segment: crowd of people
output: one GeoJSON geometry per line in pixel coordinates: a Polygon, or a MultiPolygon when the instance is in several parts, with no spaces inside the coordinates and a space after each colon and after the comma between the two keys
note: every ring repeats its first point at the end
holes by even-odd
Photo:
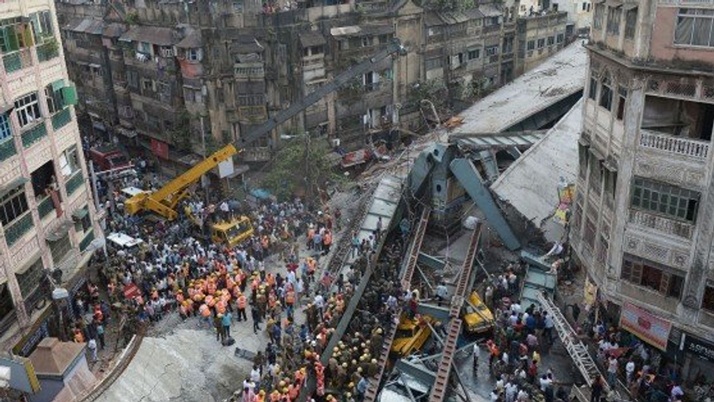
{"type": "MultiPolygon", "coordinates": [[[[253,369],[233,399],[247,402],[294,401],[309,376],[315,379],[314,396],[317,400],[358,400],[366,392],[370,377],[376,372],[384,332],[394,322],[395,306],[385,304],[387,295],[403,296],[396,279],[385,274],[369,285],[358,309],[369,314],[357,313],[341,341],[336,344],[327,363],[323,365],[320,359],[377,247],[382,233],[381,229],[359,242],[352,264],[337,272],[320,269],[320,257],[330,252],[340,214],[308,206],[300,198],[281,203],[267,198],[252,209],[236,202],[203,203],[196,198],[188,200],[179,208],[180,218],[173,222],[145,222],[140,218],[125,215],[122,209],[126,198],[117,190],[107,204],[107,233],[122,233],[144,242],[129,249],[109,246],[105,262],[96,265],[98,280],[90,281],[72,300],[73,319],[72,334],[75,342],[87,342],[96,361],[96,350],[106,347],[104,335],[107,325],[122,326],[126,342],[131,334],[142,331],[174,310],[184,320],[193,320],[224,345],[230,345],[235,325],[252,325],[253,331],[265,335],[269,343],[253,360],[253,369]],[[193,221],[186,217],[187,210],[205,225],[241,215],[250,216],[254,229],[254,236],[233,248],[201,239],[193,221]],[[300,255],[300,241],[308,248],[307,255],[300,255]],[[295,317],[299,308],[304,314],[304,319],[295,317]]],[[[396,268],[401,254],[401,243],[397,241],[386,246],[384,257],[376,264],[396,268]]],[[[142,179],[130,179],[124,184],[149,189],[159,186],[147,172],[142,179]]]]}

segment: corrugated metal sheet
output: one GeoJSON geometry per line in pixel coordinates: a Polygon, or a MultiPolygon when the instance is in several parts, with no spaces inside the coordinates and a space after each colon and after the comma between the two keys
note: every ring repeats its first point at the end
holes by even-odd
{"type": "Polygon", "coordinates": [[[388,175],[381,179],[372,197],[372,201],[367,214],[362,222],[359,235],[359,239],[365,239],[370,237],[377,228],[377,223],[380,217],[382,218],[382,229],[385,230],[390,227],[401,198],[402,192],[402,179],[393,175],[388,175]]]}
{"type": "Polygon", "coordinates": [[[102,20],[98,20],[91,18],[86,18],[79,20],[73,20],[64,27],[67,30],[74,32],[79,32],[97,35],[103,34],[105,24],[102,20]]]}
{"type": "Polygon", "coordinates": [[[173,30],[169,28],[141,26],[134,26],[127,32],[122,35],[118,40],[131,42],[134,41],[145,42],[162,46],[166,46],[173,45],[178,42],[173,30]]]}
{"type": "Polygon", "coordinates": [[[126,33],[126,27],[124,24],[118,23],[111,23],[107,25],[106,26],[103,32],[103,36],[109,37],[116,38],[120,37],[125,31],[126,33]]]}
{"type": "Polygon", "coordinates": [[[316,32],[307,32],[299,34],[299,39],[302,47],[307,48],[305,47],[321,46],[326,44],[326,40],[320,33],[316,32]]]}
{"type": "Polygon", "coordinates": [[[203,45],[202,41],[202,37],[200,31],[192,30],[186,37],[176,44],[176,47],[181,48],[199,48],[203,45]]]}
{"type": "Polygon", "coordinates": [[[490,4],[479,5],[478,10],[486,17],[494,17],[503,15],[502,11],[495,7],[494,5],[490,4]]]}

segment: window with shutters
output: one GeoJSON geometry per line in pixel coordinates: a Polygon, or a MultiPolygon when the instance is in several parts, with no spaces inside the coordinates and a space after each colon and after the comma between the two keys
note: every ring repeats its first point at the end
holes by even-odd
{"type": "Polygon", "coordinates": [[[629,255],[626,255],[623,261],[621,273],[621,279],[639,286],[645,287],[655,291],[665,297],[680,298],[683,290],[685,275],[675,270],[653,262],[629,255]]]}
{"type": "Polygon", "coordinates": [[[60,171],[63,177],[67,178],[71,176],[76,172],[81,169],[78,153],[76,144],[67,149],[60,155],[59,159],[59,163],[60,171]]]}
{"type": "Polygon", "coordinates": [[[52,15],[49,10],[45,10],[30,15],[30,20],[35,40],[39,43],[43,43],[48,40],[54,38],[54,33],[52,21],[52,15]]]}
{"type": "Polygon", "coordinates": [[[609,7],[608,11],[607,24],[607,33],[613,35],[619,35],[620,27],[620,22],[622,13],[622,9],[618,6],[616,7],[609,7]]]}
{"type": "Polygon", "coordinates": [[[44,276],[44,267],[41,258],[38,258],[34,263],[21,272],[15,273],[22,297],[26,298],[38,288],[44,276]]]}
{"type": "Polygon", "coordinates": [[[699,192],[647,179],[636,177],[633,182],[631,205],[633,208],[638,209],[672,218],[695,223],[698,210],[698,205],[701,195],[699,192]]]}
{"type": "Polygon", "coordinates": [[[620,121],[624,120],[625,114],[625,109],[627,98],[628,90],[623,87],[618,87],[618,101],[616,117],[620,121]]]}
{"type": "Polygon", "coordinates": [[[42,117],[40,111],[37,93],[30,93],[16,100],[14,104],[15,111],[20,127],[24,127],[34,122],[42,117]]]}
{"type": "Polygon", "coordinates": [[[593,27],[596,29],[602,29],[602,25],[604,17],[605,11],[605,5],[603,4],[597,4],[594,9],[593,22],[593,27]]]}
{"type": "Polygon", "coordinates": [[[701,308],[710,312],[714,312],[714,285],[709,281],[705,287],[704,294],[703,296],[701,308]]]}
{"type": "Polygon", "coordinates": [[[701,8],[683,8],[679,9],[674,38],[674,44],[678,45],[691,46],[714,47],[714,10],[701,8]]]}
{"type": "Polygon", "coordinates": [[[25,187],[23,183],[10,191],[0,198],[0,222],[3,226],[7,226],[25,213],[29,209],[25,192],[25,187]]]}
{"type": "Polygon", "coordinates": [[[601,82],[600,96],[599,105],[609,111],[610,111],[612,107],[613,95],[612,83],[611,82],[609,76],[605,75],[601,82]]]}
{"type": "Polygon", "coordinates": [[[590,250],[594,250],[595,246],[596,228],[595,222],[589,218],[586,218],[586,221],[584,229],[583,238],[590,250]]]}
{"type": "Polygon", "coordinates": [[[590,79],[588,97],[593,100],[596,100],[597,96],[598,82],[596,78],[595,77],[591,77],[590,79]]]}
{"type": "Polygon", "coordinates": [[[0,20],[0,51],[3,53],[8,53],[23,49],[34,45],[34,41],[32,33],[32,28],[30,24],[21,22],[19,18],[0,20]]]}
{"type": "Polygon", "coordinates": [[[9,116],[6,113],[0,114],[0,142],[4,141],[12,138],[12,133],[9,116]]]}
{"type": "Polygon", "coordinates": [[[633,9],[626,11],[625,18],[625,39],[633,39],[635,36],[637,19],[637,15],[638,11],[637,8],[633,8],[633,9]]]}

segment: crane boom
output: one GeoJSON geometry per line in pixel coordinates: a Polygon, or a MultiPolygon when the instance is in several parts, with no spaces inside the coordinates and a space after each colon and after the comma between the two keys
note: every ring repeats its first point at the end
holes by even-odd
{"type": "MultiPolygon", "coordinates": [[[[132,215],[144,210],[150,210],[169,220],[175,219],[178,215],[176,208],[178,204],[187,194],[188,188],[202,176],[223,161],[234,155],[238,152],[234,145],[228,144],[187,171],[175,178],[160,189],[152,193],[145,193],[137,194],[125,202],[125,210],[128,214],[132,215]]],[[[280,112],[239,140],[238,144],[240,148],[245,147],[269,133],[278,126],[299,113],[348,82],[357,75],[371,71],[377,63],[388,57],[393,53],[404,54],[405,50],[398,39],[395,39],[383,49],[370,58],[359,63],[336,76],[334,79],[280,112]]]]}
{"type": "Polygon", "coordinates": [[[172,220],[177,217],[176,207],[180,201],[184,198],[189,187],[200,179],[200,177],[215,167],[221,162],[238,153],[237,149],[232,144],[228,144],[194,166],[184,173],[178,176],[158,190],[152,193],[141,193],[134,196],[125,202],[125,210],[128,214],[133,215],[144,209],[150,210],[162,216],[167,219],[172,220]]]}
{"type": "Polygon", "coordinates": [[[245,147],[269,133],[278,126],[329,94],[338,89],[343,85],[347,83],[357,75],[366,73],[372,70],[376,64],[394,53],[404,54],[405,50],[400,41],[396,38],[382,50],[371,57],[353,66],[339,74],[334,79],[278,113],[274,116],[239,140],[238,145],[241,147],[245,147]]]}

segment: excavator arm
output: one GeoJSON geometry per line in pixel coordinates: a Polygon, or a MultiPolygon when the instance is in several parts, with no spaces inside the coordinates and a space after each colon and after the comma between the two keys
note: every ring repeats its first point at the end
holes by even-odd
{"type": "MultiPolygon", "coordinates": [[[[138,194],[125,202],[125,210],[128,214],[133,215],[143,210],[149,210],[169,220],[175,219],[178,215],[176,208],[179,202],[186,197],[190,186],[199,180],[201,176],[209,171],[223,161],[234,155],[238,152],[235,146],[229,144],[199,163],[158,190],[153,193],[138,194]]],[[[347,83],[356,76],[372,71],[376,64],[393,54],[403,55],[406,51],[397,38],[373,56],[353,66],[336,76],[333,80],[276,114],[267,121],[240,139],[237,144],[241,148],[248,146],[258,139],[268,134],[274,129],[329,94],[347,83]]]]}

